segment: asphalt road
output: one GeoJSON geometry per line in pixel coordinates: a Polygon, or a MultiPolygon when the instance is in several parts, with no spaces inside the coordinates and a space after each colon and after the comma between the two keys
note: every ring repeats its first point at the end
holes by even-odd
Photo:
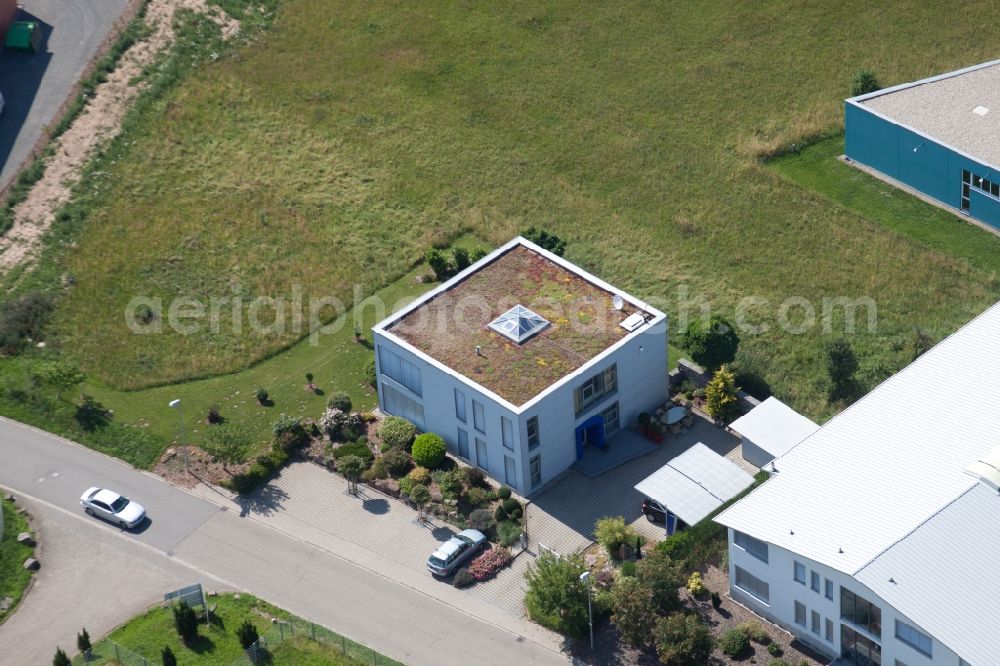
{"type": "Polygon", "coordinates": [[[128,0],[21,0],[22,7],[18,20],[35,20],[40,23],[44,37],[43,47],[38,54],[10,52],[0,47],[0,90],[6,103],[0,122],[0,190],[12,179],[17,168],[30,152],[45,126],[54,121],[56,113],[114,23],[124,10],[128,0]]]}
{"type": "MultiPolygon", "coordinates": [[[[361,642],[407,664],[565,664],[567,658],[546,646],[466,612],[304,541],[179,490],[157,478],[78,445],[10,421],[0,419],[0,486],[29,499],[34,510],[42,515],[39,538],[42,567],[38,590],[33,590],[11,620],[0,626],[0,663],[49,664],[56,645],[72,648],[78,628],[86,626],[93,637],[101,635],[178,584],[201,582],[207,586],[246,591],[361,642]],[[152,521],[146,528],[128,532],[83,514],[78,495],[90,485],[109,485],[145,505],[152,521]],[[123,579],[101,574],[108,571],[125,574],[123,579]],[[50,592],[65,585],[64,593],[50,592]]],[[[468,600],[470,610],[480,602],[468,600]]]]}

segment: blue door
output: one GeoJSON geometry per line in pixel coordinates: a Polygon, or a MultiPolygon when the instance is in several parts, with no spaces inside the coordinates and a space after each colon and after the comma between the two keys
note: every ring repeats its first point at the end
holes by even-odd
{"type": "Polygon", "coordinates": [[[603,449],[606,445],[605,423],[603,415],[599,414],[588,419],[575,429],[577,452],[577,460],[582,459],[584,454],[584,449],[587,444],[593,445],[603,449]]]}

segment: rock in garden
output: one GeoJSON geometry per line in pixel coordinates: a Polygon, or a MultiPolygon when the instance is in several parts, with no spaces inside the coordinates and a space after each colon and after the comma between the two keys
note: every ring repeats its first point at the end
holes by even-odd
{"type": "Polygon", "coordinates": [[[169,460],[176,456],[176,450],[171,447],[166,450],[164,454],[163,459],[165,461],[169,460]]]}
{"type": "Polygon", "coordinates": [[[584,558],[585,566],[589,569],[596,565],[598,558],[597,554],[585,554],[584,558]]]}
{"type": "Polygon", "coordinates": [[[40,567],[40,563],[35,557],[30,557],[25,560],[23,564],[23,568],[30,571],[37,571],[40,567]]]}
{"type": "Polygon", "coordinates": [[[0,612],[5,612],[9,610],[13,604],[13,598],[6,595],[0,602],[0,612]]]}
{"type": "Polygon", "coordinates": [[[23,532],[17,535],[17,542],[30,547],[35,547],[36,543],[29,532],[23,532]]]}
{"type": "Polygon", "coordinates": [[[440,503],[444,500],[442,493],[436,490],[432,490],[430,493],[430,497],[432,502],[440,503]]]}

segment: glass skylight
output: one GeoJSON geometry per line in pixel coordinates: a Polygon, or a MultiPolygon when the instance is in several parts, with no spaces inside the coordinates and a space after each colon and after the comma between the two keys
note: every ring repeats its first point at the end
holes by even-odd
{"type": "Polygon", "coordinates": [[[522,343],[548,326],[550,322],[521,305],[517,305],[498,317],[489,324],[490,328],[518,344],[522,343]]]}

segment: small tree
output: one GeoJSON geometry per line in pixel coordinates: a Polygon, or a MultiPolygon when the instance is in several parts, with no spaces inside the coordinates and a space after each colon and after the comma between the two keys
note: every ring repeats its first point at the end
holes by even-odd
{"type": "Polygon", "coordinates": [[[712,418],[725,420],[732,414],[736,407],[737,399],[736,395],[739,389],[736,384],[734,374],[724,365],[714,375],[707,385],[705,391],[705,410],[712,418]]]}
{"type": "Polygon", "coordinates": [[[228,464],[238,465],[246,461],[252,440],[247,431],[240,427],[232,425],[225,425],[208,431],[202,444],[201,448],[212,457],[214,461],[223,463],[223,470],[228,471],[228,464]]]}
{"type": "Polygon", "coordinates": [[[77,636],[77,643],[78,651],[88,658],[89,653],[92,648],[91,642],[87,631],[84,627],[81,632],[77,636]]]}
{"type": "Polygon", "coordinates": [[[412,445],[412,456],[415,463],[420,466],[430,469],[435,469],[440,467],[445,458],[446,448],[445,442],[439,435],[432,433],[424,433],[416,437],[412,445]]]}
{"type": "Polygon", "coordinates": [[[56,361],[47,363],[42,367],[40,375],[43,382],[48,385],[56,389],[58,399],[63,400],[63,393],[74,388],[85,381],[86,375],[75,365],[66,361],[56,361]]]}
{"type": "Polygon", "coordinates": [[[409,492],[409,496],[416,506],[418,510],[418,518],[422,521],[425,519],[423,511],[425,506],[429,503],[431,498],[429,489],[424,484],[414,484],[409,492]]]}
{"type": "Polygon", "coordinates": [[[654,548],[636,563],[638,581],[651,592],[653,607],[662,615],[680,608],[678,590],[685,582],[682,568],[663,551],[654,548]]]}
{"type": "Polygon", "coordinates": [[[185,645],[189,645],[198,635],[198,619],[196,613],[186,602],[182,600],[173,609],[174,624],[178,634],[185,645]]]}
{"type": "Polygon", "coordinates": [[[246,650],[250,648],[259,638],[258,632],[254,624],[247,618],[235,631],[237,637],[243,649],[246,650]]]}
{"type": "Polygon", "coordinates": [[[579,554],[556,558],[550,551],[542,551],[534,565],[530,565],[525,575],[527,586],[525,604],[530,618],[548,628],[571,637],[582,637],[588,628],[588,592],[585,584],[579,577],[586,570],[579,554]]]}
{"type": "Polygon", "coordinates": [[[308,372],[304,374],[307,383],[307,387],[311,390],[315,388],[313,383],[314,377],[313,373],[308,372]]]}
{"type": "Polygon", "coordinates": [[[381,456],[385,468],[389,475],[394,478],[399,478],[406,475],[412,467],[412,462],[409,456],[404,450],[396,448],[391,448],[381,456]]]}
{"type": "Polygon", "coordinates": [[[67,655],[61,648],[57,647],[57,650],[53,658],[52,662],[53,666],[71,666],[72,662],[67,655]]]}
{"type": "Polygon", "coordinates": [[[337,469],[343,473],[349,484],[349,490],[352,494],[357,495],[357,480],[367,468],[367,464],[365,460],[358,456],[354,455],[348,455],[341,458],[337,461],[337,469]]]}
{"type": "Polygon", "coordinates": [[[735,358],[739,345],[739,338],[733,326],[719,315],[712,315],[707,322],[700,318],[696,318],[691,321],[681,335],[680,343],[691,355],[694,361],[705,367],[708,371],[713,371],[725,364],[731,363],[735,358]]]}
{"type": "Polygon", "coordinates": [[[654,636],[657,653],[661,662],[668,666],[701,666],[708,663],[715,644],[709,631],[699,620],[695,614],[686,614],[682,612],[676,612],[660,619],[655,625],[654,636]]]}
{"type": "Polygon", "coordinates": [[[262,387],[258,387],[254,389],[254,396],[257,403],[263,406],[268,402],[269,398],[269,394],[268,390],[262,387]]]}
{"type": "Polygon", "coordinates": [[[851,96],[854,97],[870,93],[879,90],[881,86],[872,70],[864,68],[857,71],[852,79],[851,88],[851,96]]]}
{"type": "Polygon", "coordinates": [[[338,409],[342,412],[347,413],[351,412],[353,406],[351,398],[346,392],[339,391],[332,394],[327,404],[328,408],[338,409]]]}
{"type": "Polygon", "coordinates": [[[406,419],[396,416],[388,416],[383,420],[378,429],[377,434],[385,446],[392,448],[399,448],[408,451],[413,443],[416,436],[416,429],[414,425],[406,419]]]}
{"type": "Polygon", "coordinates": [[[604,517],[596,521],[594,531],[596,539],[606,550],[611,558],[618,558],[621,546],[629,539],[633,537],[634,533],[631,528],[627,526],[623,517],[619,516],[615,517],[604,517]]]}
{"type": "Polygon", "coordinates": [[[431,268],[435,275],[435,279],[439,281],[443,281],[447,278],[450,271],[450,266],[447,258],[439,249],[433,248],[426,253],[426,261],[431,268]]]}
{"type": "Polygon", "coordinates": [[[566,245],[565,241],[556,235],[543,229],[532,226],[522,231],[521,236],[558,256],[563,256],[566,245]]]}
{"type": "Polygon", "coordinates": [[[611,619],[626,644],[632,647],[640,648],[649,642],[657,617],[652,602],[652,596],[649,590],[642,586],[636,578],[622,577],[612,586],[611,595],[613,611],[611,619]]]}
{"type": "Polygon", "coordinates": [[[826,346],[827,371],[831,383],[830,394],[831,400],[846,399],[852,394],[854,382],[854,376],[859,367],[858,361],[850,344],[846,339],[839,338],[829,342],[826,346]]]}
{"type": "Polygon", "coordinates": [[[161,652],[161,658],[162,666],[177,666],[177,661],[175,656],[169,646],[164,646],[161,652]]]}

